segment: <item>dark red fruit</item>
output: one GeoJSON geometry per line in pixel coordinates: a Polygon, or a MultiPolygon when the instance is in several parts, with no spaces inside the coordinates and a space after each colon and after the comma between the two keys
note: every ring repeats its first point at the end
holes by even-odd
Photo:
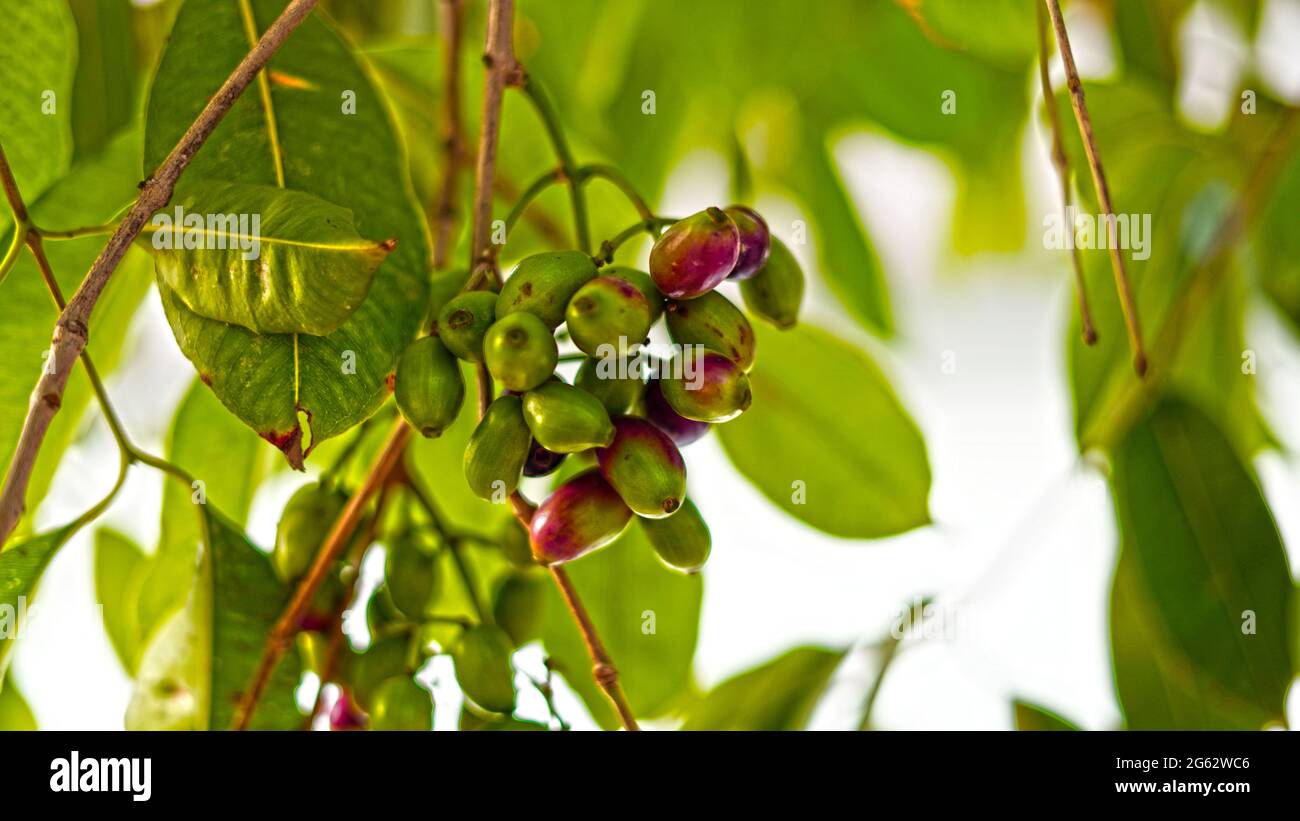
{"type": "Polygon", "coordinates": [[[537,441],[533,439],[523,470],[523,475],[529,477],[539,477],[549,475],[559,468],[569,454],[559,453],[548,450],[540,445],[537,441]]]}
{"type": "Polygon", "coordinates": [[[734,280],[744,280],[754,275],[767,260],[770,248],[770,234],[767,224],[757,212],[745,206],[733,205],[724,211],[736,223],[740,236],[741,250],[735,266],[728,278],[734,280]]]}
{"type": "Polygon", "coordinates": [[[568,562],[611,542],[622,532],[632,517],[632,512],[619,495],[597,471],[593,470],[578,475],[558,487],[536,510],[530,522],[530,542],[534,558],[541,564],[548,565],[568,562]]]}
{"type": "Polygon", "coordinates": [[[741,250],[740,231],[730,217],[719,208],[710,208],[680,221],[668,228],[655,244],[650,257],[650,273],[658,289],[667,296],[677,299],[689,299],[710,291],[728,277],[735,267],[741,250]]]}
{"type": "Polygon", "coordinates": [[[366,715],[359,709],[346,690],[342,690],[331,707],[329,718],[331,731],[352,731],[365,729],[367,721],[366,715]]]}
{"type": "Polygon", "coordinates": [[[659,380],[655,379],[648,383],[645,394],[645,413],[647,420],[667,434],[679,447],[683,447],[703,437],[710,430],[710,423],[688,419],[678,414],[664,398],[660,387],[659,380]]]}

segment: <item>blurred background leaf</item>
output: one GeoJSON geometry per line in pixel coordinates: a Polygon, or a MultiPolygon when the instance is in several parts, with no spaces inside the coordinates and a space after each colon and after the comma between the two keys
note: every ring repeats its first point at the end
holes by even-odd
{"type": "Polygon", "coordinates": [[[1081,729],[1050,710],[1030,703],[1017,700],[1013,703],[1015,724],[1016,729],[1022,731],[1076,731],[1081,729]]]}
{"type": "Polygon", "coordinates": [[[140,548],[128,537],[112,529],[102,528],[96,531],[94,546],[94,570],[96,597],[102,608],[102,616],[106,632],[113,648],[128,675],[135,674],[144,639],[138,617],[138,600],[140,587],[149,560],[140,548]]]}
{"type": "Polygon", "coordinates": [[[12,680],[0,680],[0,731],[34,731],[38,729],[37,722],[28,705],[12,680]]]}
{"type": "Polygon", "coordinates": [[[775,659],[723,682],[689,709],[682,730],[729,730],[768,731],[805,729],[813,710],[835,670],[843,659],[845,652],[817,647],[799,647],[788,651],[775,659]]]}

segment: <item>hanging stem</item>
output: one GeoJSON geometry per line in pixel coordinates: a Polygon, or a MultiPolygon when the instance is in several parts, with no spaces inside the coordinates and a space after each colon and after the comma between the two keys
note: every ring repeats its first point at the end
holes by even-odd
{"type": "Polygon", "coordinates": [[[548,97],[533,78],[524,75],[521,89],[528,98],[542,121],[569,186],[577,246],[582,251],[589,252],[590,242],[587,212],[581,176],[569,147],[558,117],[548,97]]]}
{"type": "MultiPolygon", "coordinates": [[[[1084,97],[1082,85],[1077,69],[1058,0],[1044,0],[1053,23],[1058,47],[1065,70],[1071,101],[1091,172],[1100,207],[1105,215],[1113,217],[1115,213],[1084,97]]],[[[1133,366],[1138,376],[1144,376],[1147,370],[1147,357],[1143,344],[1138,311],[1131,283],[1126,270],[1122,252],[1116,241],[1109,242],[1111,263],[1133,355],[1133,366]]]]}
{"type": "MultiPolygon", "coordinates": [[[[1072,204],[1071,172],[1062,141],[1060,119],[1050,82],[1047,18],[1043,5],[1036,4],[1037,20],[1039,81],[1051,131],[1051,159],[1060,184],[1063,218],[1069,211],[1072,204]]],[[[1076,243],[1070,243],[1076,295],[1080,313],[1082,337],[1085,345],[1094,345],[1097,338],[1089,305],[1081,253],[1076,243]]]]}

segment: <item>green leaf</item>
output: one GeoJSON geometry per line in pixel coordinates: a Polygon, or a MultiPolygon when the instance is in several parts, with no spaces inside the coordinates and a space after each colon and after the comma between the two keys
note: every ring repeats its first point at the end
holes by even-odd
{"type": "Polygon", "coordinates": [[[1017,700],[1013,703],[1016,729],[1022,731],[1076,731],[1080,728],[1057,714],[1045,708],[1030,703],[1017,700]]]}
{"type": "Polygon", "coordinates": [[[1204,726],[1259,727],[1268,720],[1283,721],[1283,700],[1292,678],[1290,604],[1293,586],[1277,527],[1255,479],[1226,438],[1203,413],[1184,401],[1166,400],[1125,439],[1114,455],[1113,492],[1123,551],[1112,594],[1112,641],[1120,700],[1130,727],[1190,727],[1215,715],[1217,720],[1204,726]]]}
{"type": "Polygon", "coordinates": [[[930,522],[927,501],[931,474],[921,434],[898,401],[883,374],[865,353],[816,328],[801,326],[787,333],[758,328],[757,362],[749,375],[755,399],[751,408],[735,420],[717,427],[717,433],[731,461],[768,499],[794,517],[827,533],[847,538],[875,538],[899,533],[930,522]]]}
{"type": "Polygon", "coordinates": [[[829,680],[845,655],[845,651],[805,646],[792,649],[775,659],[721,683],[688,710],[683,730],[716,730],[775,731],[804,729],[829,680]]]}
{"type": "Polygon", "coordinates": [[[76,527],[69,525],[12,544],[0,552],[0,618],[7,622],[6,629],[0,632],[0,682],[4,678],[16,644],[24,629],[23,618],[29,611],[41,576],[58,550],[76,532],[76,527]]]}
{"type": "MultiPolygon", "coordinates": [[[[10,365],[0,370],[0,453],[13,453],[27,413],[32,390],[40,375],[58,312],[31,255],[24,253],[0,286],[0,350],[5,351],[10,365]]],[[[29,207],[34,221],[47,229],[58,230],[105,223],[134,198],[139,177],[139,136],[128,133],[114,141],[101,155],[80,162],[29,207]]],[[[132,247],[108,283],[91,319],[88,349],[102,376],[111,373],[118,361],[130,321],[150,284],[147,253],[132,247]]],[[[54,417],[33,471],[27,494],[27,509],[32,511],[43,498],[66,447],[80,430],[83,412],[93,397],[89,382],[79,365],[70,375],[59,413],[54,417]]],[[[104,244],[104,236],[88,236],[72,240],[44,242],[45,252],[65,297],[73,293],[104,244]]],[[[13,232],[5,231],[0,244],[7,249],[13,232]]]]}
{"type": "Polygon", "coordinates": [[[1264,289],[1289,320],[1293,331],[1300,336],[1300,231],[1296,230],[1297,214],[1300,214],[1300,152],[1293,152],[1280,171],[1272,197],[1261,212],[1256,229],[1256,246],[1260,259],[1260,272],[1264,289]]]}
{"type": "MultiPolygon", "coordinates": [[[[72,138],[70,131],[72,81],[76,59],[76,31],[65,0],[3,0],[0,4],[0,18],[4,19],[7,35],[0,40],[0,115],[0,139],[20,190],[29,204],[65,171],[71,158],[72,138]]],[[[7,207],[0,210],[0,228],[10,224],[11,216],[7,207]]]]}
{"type": "Polygon", "coordinates": [[[152,557],[140,595],[139,618],[142,635],[149,636],[162,620],[185,601],[193,575],[202,535],[194,511],[198,499],[229,513],[232,522],[244,523],[264,470],[268,448],[225,410],[209,390],[195,382],[182,400],[173,422],[167,451],[169,460],[189,472],[201,486],[189,488],[169,477],[164,483],[159,547],[152,557]]]}
{"type": "Polygon", "coordinates": [[[72,92],[72,132],[76,159],[92,155],[108,144],[114,134],[128,126],[136,113],[135,91],[137,82],[131,23],[132,5],[130,0],[70,0],[69,4],[74,17],[78,36],[78,56],[72,92]]]}
{"type": "MultiPolygon", "coordinates": [[[[401,145],[395,136],[381,98],[350,49],[321,15],[310,15],[269,62],[266,86],[259,84],[240,97],[187,169],[185,181],[204,179],[288,187],[351,210],[360,236],[398,239],[397,247],[379,267],[367,298],[340,328],[327,336],[281,334],[261,335],[193,313],[167,285],[159,285],[164,308],[180,347],[227,408],[298,464],[314,444],[337,435],[373,413],[387,396],[386,380],[423,318],[428,295],[426,225],[412,199],[401,145]],[[305,415],[310,431],[304,442],[299,413],[305,415]]],[[[145,166],[155,168],[252,44],[241,12],[250,11],[254,30],[259,32],[285,7],[283,0],[233,3],[188,2],[180,9],[151,90],[146,129],[145,166]]]]}
{"type": "Polygon", "coordinates": [[[21,731],[34,731],[38,729],[36,720],[25,700],[12,681],[0,680],[0,732],[21,731]]]}
{"type": "Polygon", "coordinates": [[[1032,3],[1039,0],[984,0],[976,7],[965,0],[925,0],[911,5],[907,10],[915,17],[924,34],[939,45],[975,55],[982,60],[1012,70],[1021,70],[1037,58],[1036,21],[1032,3]]]}
{"type": "Polygon", "coordinates": [[[106,631],[116,654],[129,675],[134,675],[143,639],[138,618],[138,598],[142,576],[148,566],[148,559],[136,544],[127,537],[111,529],[101,528],[95,533],[94,556],[94,567],[96,598],[102,607],[102,615],[106,631]]]}
{"type": "MultiPolygon", "coordinates": [[[[684,575],[663,568],[638,525],[633,524],[617,541],[566,566],[575,585],[619,673],[621,683],[635,716],[646,719],[664,713],[691,684],[691,668],[697,639],[703,580],[697,575],[684,575]]],[[[558,591],[552,589],[550,610],[543,639],[544,648],[601,726],[611,728],[619,726],[614,710],[592,679],[592,662],[579,632],[558,591]]]]}
{"type": "MultiPolygon", "coordinates": [[[[277,580],[266,555],[253,546],[234,525],[209,505],[201,509],[208,535],[185,606],[174,613],[145,648],[126,720],[127,729],[225,729],[230,726],[238,700],[256,668],[268,634],[287,603],[292,591],[277,580]]],[[[273,673],[251,723],[251,729],[298,729],[303,719],[296,705],[294,692],[302,669],[297,653],[287,653],[273,673]]]]}
{"type": "Polygon", "coordinates": [[[167,207],[154,216],[151,228],[158,277],[191,311],[206,317],[240,325],[258,333],[299,333],[323,336],[335,331],[366,297],[375,271],[392,248],[382,241],[365,240],[357,234],[352,212],[307,193],[271,186],[201,180],[186,185],[167,207]]]}

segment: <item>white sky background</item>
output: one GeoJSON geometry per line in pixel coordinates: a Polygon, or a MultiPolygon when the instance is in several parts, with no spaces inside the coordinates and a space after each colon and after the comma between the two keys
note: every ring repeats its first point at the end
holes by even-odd
{"type": "MultiPolygon", "coordinates": [[[[880,360],[925,436],[934,477],[931,527],[875,543],[842,541],[812,531],[770,505],[731,466],[712,436],[687,449],[693,496],[711,526],[715,548],[708,567],[696,673],[706,687],[801,643],[860,646],[840,670],[812,724],[828,728],[853,726],[876,664],[868,645],[885,635],[898,612],[920,595],[936,596],[955,625],[949,636],[906,642],[876,704],[875,723],[884,728],[1010,728],[1012,697],[1034,700],[1089,728],[1114,727],[1119,719],[1111,681],[1106,615],[1116,536],[1105,482],[1075,453],[1063,341],[1071,297],[1068,257],[1041,248],[1038,216],[1057,207],[1055,183],[1036,125],[1024,131],[1029,226],[1023,255],[955,259],[947,253],[955,183],[941,159],[874,134],[851,134],[836,149],[842,173],[883,261],[900,338],[884,346],[847,320],[818,281],[810,289],[805,318],[862,345],[880,360]],[[956,373],[941,370],[946,351],[955,356],[956,373]]],[[[120,729],[131,686],[103,634],[94,606],[91,533],[87,530],[64,548],[45,575],[37,604],[45,624],[20,645],[13,673],[45,729],[120,729]]],[[[1188,70],[1179,91],[1180,106],[1191,121],[1211,128],[1234,109],[1237,74],[1254,60],[1275,90],[1300,99],[1300,0],[1270,0],[1253,56],[1223,20],[1199,5],[1180,40],[1188,70]]],[[[1300,346],[1262,301],[1251,310],[1247,342],[1258,354],[1260,403],[1286,449],[1256,463],[1291,553],[1293,572],[1300,563],[1300,346]]],[[[161,453],[168,423],[194,372],[176,347],[154,294],[132,329],[126,364],[108,386],[131,434],[146,448],[161,453]]],[[[83,441],[70,450],[38,519],[41,528],[62,523],[89,506],[111,483],[117,462],[113,441],[97,418],[83,441]]],[[[687,213],[726,199],[724,160],[715,154],[685,157],[660,204],[665,213],[687,213]]],[[[148,545],[156,544],[162,481],[158,473],[138,467],[104,522],[148,545]]],[[[1104,75],[1115,66],[1107,44],[1084,15],[1069,18],[1077,57],[1084,76],[1104,75]]],[[[279,506],[302,478],[289,478],[259,491],[249,535],[262,545],[271,544],[279,506]]],[[[801,216],[788,201],[760,199],[758,207],[776,227],[801,216]]],[[[439,728],[454,726],[458,695],[438,688],[439,728]]],[[[571,695],[562,693],[561,707],[579,727],[591,725],[571,695]]],[[[539,716],[540,700],[523,687],[520,709],[539,716]]],[[[812,248],[794,249],[811,271],[815,268],[812,248]]],[[[525,650],[519,661],[536,670],[538,652],[525,650]]]]}

